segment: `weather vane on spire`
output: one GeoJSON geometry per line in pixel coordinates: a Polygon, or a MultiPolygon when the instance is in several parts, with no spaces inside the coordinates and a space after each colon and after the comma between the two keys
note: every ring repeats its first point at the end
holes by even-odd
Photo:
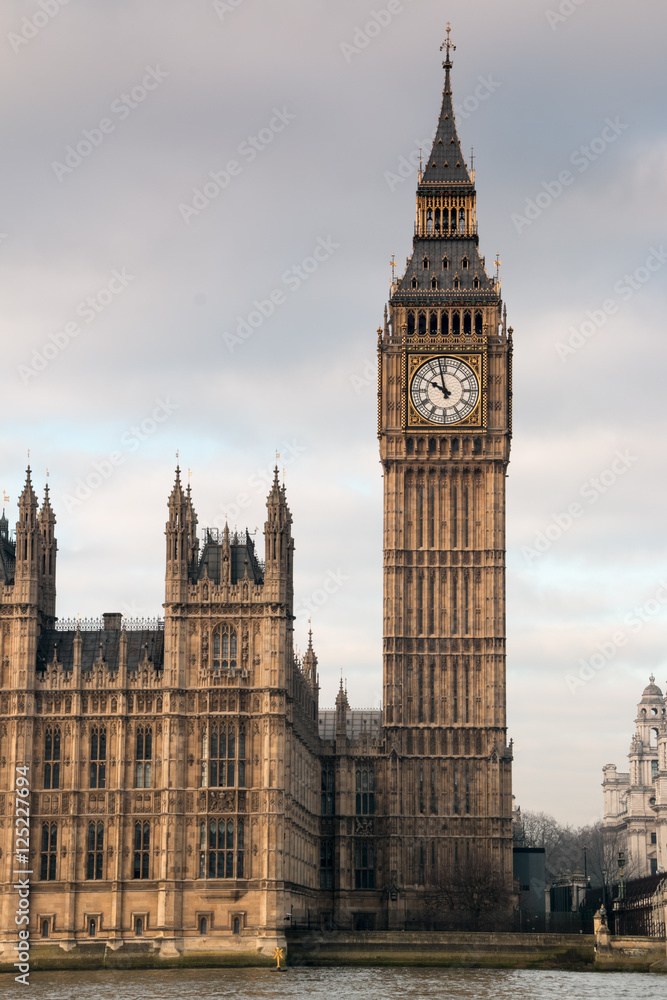
{"type": "Polygon", "coordinates": [[[456,46],[451,42],[450,38],[451,26],[448,20],[446,32],[447,36],[445,40],[440,47],[440,51],[446,48],[446,63],[450,63],[450,48],[452,51],[456,51],[456,46]]]}
{"type": "Polygon", "coordinates": [[[395,254],[392,254],[390,264],[392,272],[392,286],[396,285],[396,279],[395,270],[397,265],[396,264],[395,254]]]}

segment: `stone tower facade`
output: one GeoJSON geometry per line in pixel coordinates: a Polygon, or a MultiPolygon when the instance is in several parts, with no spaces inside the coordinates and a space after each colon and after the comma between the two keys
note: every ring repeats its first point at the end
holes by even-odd
{"type": "Polygon", "coordinates": [[[511,343],[497,278],[489,277],[478,248],[474,176],[463,157],[454,121],[447,42],[444,94],[433,147],[419,174],[413,250],[402,278],[394,280],[379,339],[379,440],[384,479],[384,711],[352,710],[342,680],[334,710],[319,710],[318,662],[311,636],[304,657],[295,655],[292,517],[276,471],[267,496],[263,560],[250,535],[199,527],[190,488],[184,490],[178,469],[167,505],[164,620],[128,622],[114,612],[89,623],[55,618],[56,522],[47,491],[40,508],[28,472],[14,535],[3,515],[0,530],[0,962],[12,961],[17,937],[15,867],[29,864],[31,946],[76,956],[84,948],[144,950],[166,957],[227,951],[270,954],[289,927],[406,928],[423,926],[425,892],[453,870],[482,864],[511,877],[511,745],[507,746],[505,710],[505,484],[511,433],[511,343]],[[18,841],[14,810],[29,802],[28,832],[18,841]]]}
{"type": "Polygon", "coordinates": [[[457,133],[452,102],[450,49],[448,40],[443,101],[433,145],[419,172],[413,250],[402,278],[393,282],[384,328],[379,331],[379,439],[384,478],[384,739],[389,756],[388,843],[390,878],[399,886],[422,886],[430,875],[476,858],[492,859],[511,872],[511,750],[506,744],[505,679],[505,488],[511,436],[511,329],[507,329],[498,280],[488,276],[478,245],[474,175],[467,167],[457,133]]]}
{"type": "Polygon", "coordinates": [[[624,842],[632,877],[644,877],[667,869],[667,700],[651,675],[638,705],[635,723],[635,733],[630,744],[628,772],[618,772],[615,764],[607,764],[603,769],[604,827],[608,834],[620,834],[624,842]]]}

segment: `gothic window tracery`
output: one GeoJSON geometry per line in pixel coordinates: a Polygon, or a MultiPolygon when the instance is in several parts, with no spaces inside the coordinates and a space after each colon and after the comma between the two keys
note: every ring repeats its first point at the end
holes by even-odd
{"type": "Polygon", "coordinates": [[[90,741],[90,788],[98,788],[102,789],[106,787],[106,750],[107,734],[105,726],[94,725],[91,730],[90,741]]]}
{"type": "Polygon", "coordinates": [[[223,879],[244,878],[245,835],[244,820],[222,819],[211,819],[208,823],[202,822],[200,826],[200,863],[199,878],[225,878],[223,879]]]}
{"type": "Polygon", "coordinates": [[[244,726],[237,727],[233,724],[214,723],[204,730],[202,737],[202,787],[245,787],[246,780],[245,775],[246,740],[244,726]]]}
{"type": "Polygon", "coordinates": [[[142,725],[137,727],[136,738],[135,785],[136,788],[150,788],[152,785],[152,727],[147,725],[142,725]]]}
{"type": "Polygon", "coordinates": [[[103,876],[104,824],[100,822],[96,824],[91,822],[88,827],[86,879],[91,880],[101,880],[103,876]]]}
{"type": "Polygon", "coordinates": [[[44,789],[58,789],[60,776],[61,738],[61,730],[59,726],[47,726],[44,739],[44,789]]]}
{"type": "Polygon", "coordinates": [[[235,629],[229,624],[221,624],[214,629],[213,638],[213,669],[218,670],[235,669],[237,665],[237,634],[235,629]]]}
{"type": "Polygon", "coordinates": [[[56,872],[58,829],[55,823],[50,824],[44,823],[42,829],[40,867],[40,879],[43,881],[54,881],[56,878],[56,872]]]}
{"type": "Polygon", "coordinates": [[[375,811],[374,792],[374,769],[371,767],[356,770],[356,782],[355,811],[357,815],[373,815],[375,811]]]}

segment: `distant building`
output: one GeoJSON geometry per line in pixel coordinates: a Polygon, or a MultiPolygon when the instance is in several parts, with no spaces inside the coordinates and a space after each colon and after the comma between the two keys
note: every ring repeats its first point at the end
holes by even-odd
{"type": "Polygon", "coordinates": [[[629,870],[632,877],[641,878],[667,869],[667,701],[652,675],[638,705],[635,734],[630,745],[628,772],[618,772],[615,764],[608,764],[603,768],[604,826],[608,834],[618,833],[625,839],[629,870]]]}

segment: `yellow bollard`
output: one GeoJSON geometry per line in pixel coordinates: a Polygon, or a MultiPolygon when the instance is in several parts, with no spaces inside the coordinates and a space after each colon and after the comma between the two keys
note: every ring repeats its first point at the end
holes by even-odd
{"type": "Polygon", "coordinates": [[[284,958],[284,950],[281,948],[276,948],[274,951],[274,957],[277,963],[275,971],[284,971],[280,964],[281,959],[284,958]]]}

